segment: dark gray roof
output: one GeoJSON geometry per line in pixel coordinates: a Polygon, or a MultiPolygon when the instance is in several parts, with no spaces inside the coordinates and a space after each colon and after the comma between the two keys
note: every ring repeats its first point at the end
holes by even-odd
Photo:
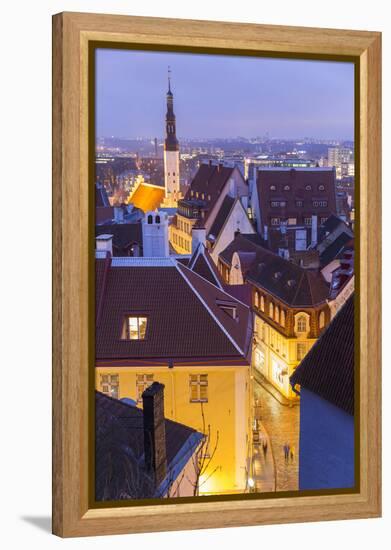
{"type": "Polygon", "coordinates": [[[354,412],[354,293],[337,314],[329,326],[314,345],[290,378],[290,382],[293,387],[297,384],[337,406],[353,416],[354,412]]]}

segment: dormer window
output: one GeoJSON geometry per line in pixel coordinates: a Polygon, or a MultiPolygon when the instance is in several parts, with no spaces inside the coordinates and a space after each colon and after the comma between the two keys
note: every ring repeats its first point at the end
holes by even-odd
{"type": "Polygon", "coordinates": [[[318,188],[319,191],[324,191],[325,189],[324,185],[319,185],[318,188]]]}
{"type": "Polygon", "coordinates": [[[302,315],[297,318],[297,330],[299,333],[303,333],[307,332],[307,320],[306,316],[302,315]]]}
{"type": "Polygon", "coordinates": [[[312,189],[311,185],[308,185],[304,188],[308,191],[312,190],[312,189]]]}
{"type": "Polygon", "coordinates": [[[147,317],[143,316],[127,316],[125,319],[122,335],[122,339],[131,340],[143,340],[145,339],[147,324],[147,317]]]}
{"type": "Polygon", "coordinates": [[[284,191],[289,191],[290,190],[290,186],[289,185],[285,185],[284,187],[284,191]]]}
{"type": "Polygon", "coordinates": [[[275,185],[271,185],[270,188],[271,191],[276,191],[276,186],[275,185]]]}

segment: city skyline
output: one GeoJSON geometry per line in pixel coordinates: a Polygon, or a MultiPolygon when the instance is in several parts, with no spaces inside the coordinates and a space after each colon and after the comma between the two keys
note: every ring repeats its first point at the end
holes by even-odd
{"type": "Polygon", "coordinates": [[[99,49],[96,54],[96,137],[113,137],[127,139],[160,137],[164,134],[165,96],[167,89],[167,68],[171,66],[178,136],[183,139],[232,139],[236,137],[252,138],[267,135],[272,139],[294,140],[309,137],[313,139],[349,141],[354,139],[354,64],[344,62],[337,62],[244,57],[214,56],[210,55],[99,49]]]}

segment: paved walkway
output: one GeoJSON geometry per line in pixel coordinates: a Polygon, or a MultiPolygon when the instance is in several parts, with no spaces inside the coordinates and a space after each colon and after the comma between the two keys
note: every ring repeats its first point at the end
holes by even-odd
{"type": "Polygon", "coordinates": [[[270,441],[269,437],[263,425],[259,421],[258,425],[258,429],[260,437],[258,442],[253,443],[253,453],[252,474],[255,484],[254,488],[256,492],[273,492],[276,490],[275,483],[275,473],[270,441]],[[262,442],[265,441],[267,445],[265,451],[262,442]]]}
{"type": "MultiPolygon", "coordinates": [[[[257,414],[261,421],[262,429],[267,432],[269,440],[268,449],[268,454],[270,451],[270,458],[266,460],[273,463],[273,469],[270,465],[264,466],[264,477],[266,476],[266,472],[273,477],[273,485],[275,481],[277,491],[298,490],[299,424],[300,406],[287,406],[271,392],[269,387],[260,383],[256,380],[254,386],[254,398],[260,404],[257,408],[257,414]],[[293,451],[293,459],[285,460],[284,451],[284,446],[287,442],[293,451]],[[276,473],[276,481],[274,479],[276,473]]],[[[269,482],[261,481],[260,487],[264,487],[269,486],[269,482]]]]}

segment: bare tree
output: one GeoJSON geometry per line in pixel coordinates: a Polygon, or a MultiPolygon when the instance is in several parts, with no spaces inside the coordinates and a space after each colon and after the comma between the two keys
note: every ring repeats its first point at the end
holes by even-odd
{"type": "Polygon", "coordinates": [[[211,471],[209,471],[219,443],[219,431],[216,432],[216,439],[213,448],[211,442],[211,427],[209,423],[206,427],[205,415],[203,405],[201,401],[202,431],[204,437],[200,445],[198,452],[193,454],[192,458],[195,474],[195,479],[193,480],[186,476],[188,481],[193,487],[193,492],[194,496],[199,496],[200,487],[208,481],[220,467],[220,465],[215,466],[211,471]],[[201,481],[201,476],[207,476],[201,481]]]}

